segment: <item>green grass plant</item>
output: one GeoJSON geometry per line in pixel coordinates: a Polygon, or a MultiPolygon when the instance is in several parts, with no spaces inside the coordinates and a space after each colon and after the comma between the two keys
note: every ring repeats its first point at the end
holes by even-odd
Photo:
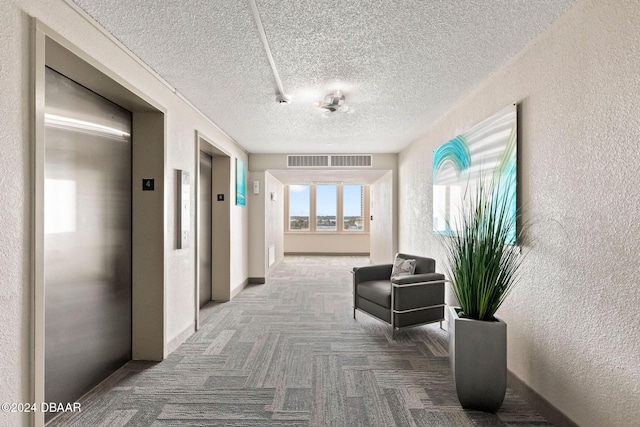
{"type": "Polygon", "coordinates": [[[446,270],[453,291],[457,298],[461,308],[458,316],[480,320],[489,321],[494,319],[494,315],[516,283],[523,258],[519,248],[509,243],[516,230],[516,220],[511,210],[510,193],[509,182],[494,178],[487,183],[479,184],[474,193],[468,195],[459,212],[459,217],[452,219],[451,224],[454,231],[451,236],[443,236],[446,270]]]}

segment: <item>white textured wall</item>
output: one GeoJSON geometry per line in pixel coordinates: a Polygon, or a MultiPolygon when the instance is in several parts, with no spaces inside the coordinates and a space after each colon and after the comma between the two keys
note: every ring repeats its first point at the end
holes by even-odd
{"type": "Polygon", "coordinates": [[[357,234],[353,233],[349,234],[327,233],[328,234],[296,232],[290,232],[284,234],[284,252],[292,254],[296,253],[335,254],[370,253],[370,239],[368,233],[357,234]]]}
{"type": "Polygon", "coordinates": [[[265,277],[266,256],[265,241],[265,199],[266,189],[264,172],[249,172],[248,177],[248,192],[247,196],[248,202],[249,224],[249,277],[254,278],[261,278],[265,277]],[[253,194],[253,181],[259,181],[260,189],[260,194],[253,194]]]}
{"type": "Polygon", "coordinates": [[[265,175],[265,204],[264,208],[265,222],[265,266],[267,274],[277,266],[282,261],[284,254],[284,185],[272,175],[268,171],[265,175]],[[275,248],[275,263],[269,268],[268,261],[268,248],[273,245],[275,248]],[[271,200],[271,193],[277,194],[275,201],[271,200]]]}
{"type": "MultiPolygon", "coordinates": [[[[30,77],[31,36],[29,16],[34,16],[161,105],[167,110],[167,155],[166,184],[168,188],[166,258],[167,341],[170,341],[191,325],[195,318],[194,281],[195,261],[193,247],[182,250],[176,250],[175,169],[189,170],[195,178],[195,131],[198,130],[233,156],[247,160],[246,153],[240,149],[214,125],[194,110],[172,91],[69,6],[60,0],[15,0],[2,2],[2,12],[0,16],[0,93],[0,111],[2,118],[0,129],[0,190],[2,194],[0,225],[3,240],[0,251],[0,303],[2,307],[0,311],[0,402],[29,402],[29,396],[30,276],[30,202],[29,198],[30,178],[30,112],[31,98],[30,77]]],[[[231,288],[239,287],[248,277],[247,250],[247,209],[233,206],[231,218],[231,232],[234,238],[231,244],[231,258],[243,261],[234,263],[231,273],[231,288]]],[[[0,425],[18,425],[27,418],[0,414],[0,425]]],[[[192,230],[195,225],[195,212],[192,218],[192,230]]]]}
{"type": "Polygon", "coordinates": [[[271,270],[283,259],[284,237],[284,185],[268,172],[253,172],[249,174],[250,186],[256,180],[260,182],[260,194],[256,195],[251,193],[248,197],[250,199],[249,208],[249,278],[266,278],[271,270]],[[271,268],[268,264],[268,249],[272,244],[275,248],[275,263],[271,268]],[[278,194],[276,202],[271,200],[271,192],[278,194]]]}
{"type": "MultiPolygon", "coordinates": [[[[27,52],[28,46],[26,19],[16,7],[2,2],[0,17],[0,83],[0,112],[2,119],[0,129],[0,191],[2,203],[0,209],[0,227],[2,239],[0,252],[0,402],[29,402],[29,345],[30,329],[28,308],[30,303],[29,282],[30,275],[29,238],[30,210],[29,201],[30,185],[28,113],[29,105],[25,95],[29,92],[27,52]]],[[[0,425],[18,425],[28,419],[17,414],[1,413],[0,425]]]]}
{"type": "MultiPolygon", "coordinates": [[[[232,158],[232,174],[229,192],[234,201],[231,207],[230,233],[231,239],[230,257],[231,261],[230,282],[231,295],[234,295],[234,290],[247,285],[249,264],[248,248],[249,242],[249,206],[250,200],[248,200],[246,206],[239,206],[235,205],[235,188],[236,164],[235,157],[242,159],[246,169],[248,164],[248,156],[243,152],[234,147],[232,158]]],[[[246,197],[248,199],[252,189],[247,179],[246,197]]],[[[245,170],[248,176],[248,170],[245,170]]]]}
{"type": "Polygon", "coordinates": [[[534,243],[529,254],[523,279],[498,313],[508,322],[508,369],[581,426],[637,426],[640,419],[640,316],[636,310],[640,300],[640,151],[640,8],[636,0],[580,1],[508,63],[463,100],[399,156],[400,199],[399,242],[401,251],[441,254],[430,228],[433,149],[513,101],[520,104],[519,174],[523,208],[530,224],[529,237],[534,243]]]}

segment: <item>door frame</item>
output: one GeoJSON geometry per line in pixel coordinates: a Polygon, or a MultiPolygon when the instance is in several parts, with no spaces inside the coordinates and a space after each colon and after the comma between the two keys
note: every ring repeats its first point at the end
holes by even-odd
{"type": "MultiPolygon", "coordinates": [[[[165,207],[167,198],[165,182],[166,160],[166,109],[125,81],[37,19],[32,19],[33,53],[31,64],[32,105],[31,114],[32,125],[31,184],[31,340],[30,377],[32,402],[45,402],[45,324],[44,259],[44,173],[45,161],[44,130],[45,68],[49,67],[132,112],[132,250],[132,359],[137,360],[161,360],[166,356],[165,239],[167,216],[165,207]],[[142,178],[155,178],[155,192],[142,192],[142,178]]],[[[44,412],[33,412],[32,425],[44,426],[44,412]]]]}
{"type": "Polygon", "coordinates": [[[231,187],[232,157],[229,153],[199,131],[196,131],[195,140],[195,176],[199,178],[194,180],[196,189],[195,200],[195,228],[194,235],[195,267],[195,278],[194,282],[195,294],[194,302],[195,306],[195,320],[196,330],[200,329],[201,325],[200,316],[199,292],[200,270],[199,262],[200,208],[199,204],[200,198],[200,151],[210,155],[212,159],[212,246],[212,258],[211,262],[212,280],[212,299],[221,302],[229,301],[231,297],[230,290],[230,283],[231,261],[230,257],[231,239],[231,218],[232,198],[231,187]],[[217,201],[217,194],[224,194],[224,201],[217,201]]]}
{"type": "Polygon", "coordinates": [[[209,299],[203,304],[202,298],[203,288],[201,281],[202,277],[201,263],[200,252],[207,243],[201,239],[202,225],[206,225],[207,219],[202,217],[201,210],[208,211],[201,203],[208,203],[209,227],[209,236],[205,236],[208,240],[209,250],[211,251],[212,247],[213,237],[212,221],[213,213],[213,157],[201,150],[198,164],[199,168],[197,171],[198,175],[197,182],[198,189],[196,191],[197,203],[198,211],[196,215],[196,219],[198,223],[198,237],[196,241],[198,246],[197,251],[198,259],[196,260],[198,267],[196,274],[198,277],[198,305],[200,309],[206,304],[213,300],[212,296],[213,282],[212,278],[213,273],[212,264],[213,259],[212,252],[209,252],[209,257],[208,261],[209,265],[208,292],[209,299]],[[209,198],[203,193],[206,189],[202,185],[204,175],[202,167],[208,162],[209,198]]]}

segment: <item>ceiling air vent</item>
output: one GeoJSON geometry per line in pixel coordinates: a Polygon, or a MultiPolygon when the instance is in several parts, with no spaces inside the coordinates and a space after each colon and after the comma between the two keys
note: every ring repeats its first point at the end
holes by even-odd
{"type": "Polygon", "coordinates": [[[372,167],[372,155],[331,155],[330,162],[332,167],[372,167]]]}
{"type": "Polygon", "coordinates": [[[287,155],[287,166],[293,168],[316,167],[325,167],[329,166],[329,155],[287,155]]]}
{"type": "Polygon", "coordinates": [[[342,167],[351,168],[372,167],[372,155],[347,155],[335,154],[333,155],[287,155],[287,166],[290,168],[308,168],[331,167],[342,167]]]}

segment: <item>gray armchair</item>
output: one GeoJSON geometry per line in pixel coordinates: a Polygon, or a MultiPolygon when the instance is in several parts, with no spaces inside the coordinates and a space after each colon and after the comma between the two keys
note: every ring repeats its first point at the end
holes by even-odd
{"type": "Polygon", "coordinates": [[[395,339],[396,330],[444,320],[444,285],[446,281],[443,274],[435,273],[435,259],[398,253],[396,257],[416,260],[415,270],[414,274],[391,278],[393,264],[372,265],[353,268],[353,315],[355,320],[357,311],[363,312],[391,325],[392,329],[392,338],[395,339]]]}

